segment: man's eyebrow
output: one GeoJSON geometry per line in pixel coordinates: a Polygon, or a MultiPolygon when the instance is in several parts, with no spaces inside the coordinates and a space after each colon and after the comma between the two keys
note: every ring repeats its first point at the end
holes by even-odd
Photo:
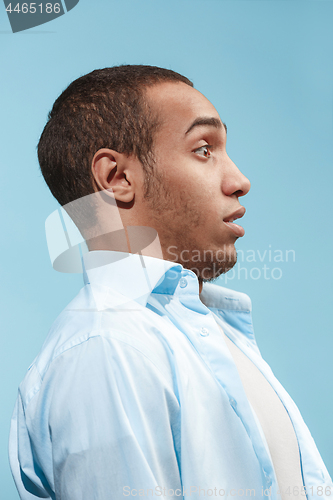
{"type": "Polygon", "coordinates": [[[226,134],[227,132],[227,128],[226,124],[219,119],[218,119],[214,117],[200,117],[196,119],[195,119],[188,129],[185,133],[185,135],[189,133],[194,127],[201,126],[210,126],[214,127],[218,129],[221,129],[223,124],[226,134]]]}

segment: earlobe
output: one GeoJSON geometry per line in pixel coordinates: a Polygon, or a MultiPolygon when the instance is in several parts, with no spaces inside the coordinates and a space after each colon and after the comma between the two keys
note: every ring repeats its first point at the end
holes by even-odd
{"type": "Polygon", "coordinates": [[[102,190],[118,201],[125,203],[131,202],[134,198],[134,190],[129,178],[130,174],[129,169],[129,163],[128,159],[125,155],[109,149],[102,149],[97,151],[92,161],[92,172],[97,190],[102,190]]]}

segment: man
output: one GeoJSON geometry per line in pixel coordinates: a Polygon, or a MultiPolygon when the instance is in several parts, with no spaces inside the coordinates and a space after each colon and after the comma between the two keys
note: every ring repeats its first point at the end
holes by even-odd
{"type": "MultiPolygon", "coordinates": [[[[163,496],[172,497],[232,496],[328,498],[333,491],[331,479],[298,409],[260,355],[252,330],[250,299],[245,295],[208,283],[236,264],[235,242],[245,231],[233,221],[242,217],[245,210],[238,200],[250,190],[250,183],[226,154],[226,127],[213,105],[184,77],[169,70],[146,66],[121,66],[92,72],[73,82],[55,102],[37,148],[41,170],[53,194],[76,223],[90,250],[82,257],[86,285],[55,322],[41,350],[21,384],[10,435],[10,462],[21,499],[118,499],[130,496],[163,496]]],[[[58,251],[53,266],[68,265],[58,251]]]]}

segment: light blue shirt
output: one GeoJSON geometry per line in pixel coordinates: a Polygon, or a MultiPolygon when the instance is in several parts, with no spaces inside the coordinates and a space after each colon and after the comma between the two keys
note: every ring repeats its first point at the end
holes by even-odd
{"type": "Polygon", "coordinates": [[[276,477],[265,437],[246,396],[235,364],[216,322],[222,327],[225,333],[261,371],[278,395],[290,416],[298,441],[303,481],[308,499],[329,499],[333,493],[332,482],[309,431],[293,401],[277,380],[259,352],[253,332],[251,316],[251,302],[249,296],[206,282],[199,299],[199,285],[196,275],[179,264],[155,258],[117,252],[95,251],[85,255],[85,286],[55,321],[39,354],[30,367],[20,387],[11,427],[9,450],[12,472],[22,500],[45,498],[68,500],[117,500],[135,496],[197,499],[208,496],[219,498],[240,496],[279,499],[276,477]]]}

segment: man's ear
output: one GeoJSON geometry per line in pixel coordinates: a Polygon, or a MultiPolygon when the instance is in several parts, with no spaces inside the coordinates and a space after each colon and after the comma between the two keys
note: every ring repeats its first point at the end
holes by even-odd
{"type": "Polygon", "coordinates": [[[111,196],[115,198],[118,201],[128,203],[134,199],[135,189],[133,170],[133,162],[128,156],[109,149],[104,148],[97,151],[94,156],[92,162],[92,173],[97,187],[101,190],[108,190],[111,196]]]}

